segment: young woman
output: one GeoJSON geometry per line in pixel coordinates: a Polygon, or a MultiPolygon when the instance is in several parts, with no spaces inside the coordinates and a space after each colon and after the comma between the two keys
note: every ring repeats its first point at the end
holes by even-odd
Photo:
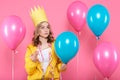
{"type": "Polygon", "coordinates": [[[40,23],[36,25],[36,28],[34,32],[34,36],[32,40],[32,42],[27,48],[26,54],[25,57],[25,68],[28,75],[27,79],[30,80],[60,80],[60,72],[65,70],[66,68],[66,64],[62,63],[58,57],[57,57],[55,52],[54,49],[54,38],[52,34],[51,28],[50,27],[50,23],[49,25],[48,21],[44,21],[40,22],[40,23]]]}

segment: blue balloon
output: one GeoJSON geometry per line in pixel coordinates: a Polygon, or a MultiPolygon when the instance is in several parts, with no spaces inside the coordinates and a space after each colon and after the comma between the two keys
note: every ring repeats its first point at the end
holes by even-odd
{"type": "Polygon", "coordinates": [[[58,36],[55,41],[54,48],[55,46],[55,51],[57,55],[63,63],[67,64],[77,53],[79,48],[79,41],[76,35],[72,32],[67,31],[65,32],[64,32],[59,35],[58,36]]]}
{"type": "Polygon", "coordinates": [[[97,5],[92,6],[89,10],[87,14],[86,20],[87,18],[87,23],[89,27],[94,34],[94,35],[98,37],[102,35],[103,31],[104,32],[108,25],[110,20],[110,16],[108,11],[104,6],[100,4],[95,4],[97,5]]]}

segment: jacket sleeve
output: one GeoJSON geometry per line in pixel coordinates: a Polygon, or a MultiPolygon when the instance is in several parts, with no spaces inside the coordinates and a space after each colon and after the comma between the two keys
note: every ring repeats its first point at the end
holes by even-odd
{"type": "Polygon", "coordinates": [[[31,53],[32,54],[31,48],[28,46],[26,51],[25,58],[25,67],[27,74],[33,74],[33,73],[35,70],[37,66],[38,62],[33,62],[30,58],[31,53]]]}
{"type": "Polygon", "coordinates": [[[61,72],[65,71],[67,69],[61,70],[62,64],[64,64],[59,58],[58,60],[58,70],[61,72]]]}
{"type": "Polygon", "coordinates": [[[61,69],[62,63],[60,60],[60,59],[58,59],[58,69],[61,73],[61,69]]]}

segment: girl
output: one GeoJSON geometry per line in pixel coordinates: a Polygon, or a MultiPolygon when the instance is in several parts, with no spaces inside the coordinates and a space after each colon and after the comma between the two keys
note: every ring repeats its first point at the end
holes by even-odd
{"type": "Polygon", "coordinates": [[[65,70],[66,68],[66,64],[62,63],[58,57],[57,57],[55,52],[54,49],[54,38],[52,34],[51,27],[50,29],[50,25],[47,20],[46,22],[45,20],[36,25],[36,28],[34,32],[34,36],[32,40],[32,42],[27,48],[26,54],[25,57],[25,68],[28,75],[27,79],[30,80],[60,80],[60,72],[65,70]]]}

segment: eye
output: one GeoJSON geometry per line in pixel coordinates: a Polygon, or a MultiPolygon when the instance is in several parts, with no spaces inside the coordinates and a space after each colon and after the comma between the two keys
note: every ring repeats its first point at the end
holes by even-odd
{"type": "Polygon", "coordinates": [[[49,29],[49,26],[46,27],[49,29]]]}
{"type": "Polygon", "coordinates": [[[44,26],[39,27],[42,29],[44,29],[44,26]]]}
{"type": "Polygon", "coordinates": [[[47,28],[50,29],[50,26],[48,24],[47,28]]]}

